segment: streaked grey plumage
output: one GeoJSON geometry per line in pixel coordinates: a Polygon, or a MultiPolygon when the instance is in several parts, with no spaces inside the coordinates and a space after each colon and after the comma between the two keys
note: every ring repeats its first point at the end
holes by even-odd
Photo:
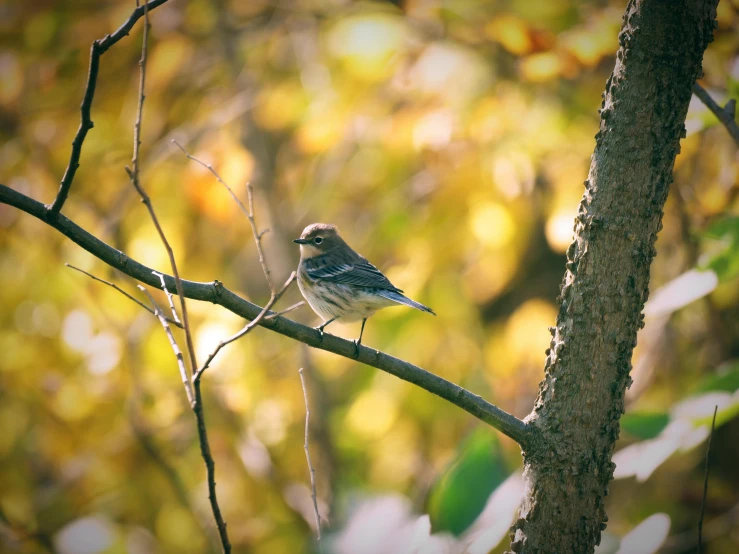
{"type": "Polygon", "coordinates": [[[333,225],[317,223],[307,226],[299,239],[293,241],[301,245],[301,258],[298,270],[298,284],[301,292],[312,308],[325,321],[318,329],[322,332],[324,327],[333,321],[351,322],[362,320],[362,330],[355,344],[360,345],[366,319],[382,308],[394,305],[403,304],[436,315],[431,309],[403,295],[403,291],[396,287],[371,263],[348,246],[333,225]]]}

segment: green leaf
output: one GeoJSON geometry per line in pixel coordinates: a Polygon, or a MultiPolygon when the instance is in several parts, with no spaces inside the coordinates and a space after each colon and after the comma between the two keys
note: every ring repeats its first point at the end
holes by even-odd
{"type": "Polygon", "coordinates": [[[739,275],[739,248],[730,248],[713,257],[707,265],[707,267],[715,272],[721,282],[724,282],[730,280],[739,275]]]}
{"type": "Polygon", "coordinates": [[[459,536],[472,524],[482,511],[490,495],[510,474],[503,459],[501,447],[496,436],[486,429],[479,428],[470,435],[461,446],[456,458],[432,488],[427,507],[434,532],[447,531],[459,536]]]}
{"type": "Polygon", "coordinates": [[[720,281],[727,281],[739,275],[739,216],[727,216],[718,219],[711,223],[702,236],[707,239],[721,242],[722,245],[700,266],[705,269],[712,269],[717,275],[720,281]]]}
{"type": "Polygon", "coordinates": [[[705,378],[698,383],[694,391],[695,394],[712,391],[724,391],[732,393],[739,389],[739,361],[722,366],[716,373],[705,378]]]}
{"type": "Polygon", "coordinates": [[[620,422],[622,429],[633,437],[644,440],[653,438],[659,435],[669,422],[670,417],[667,413],[657,412],[635,412],[622,415],[620,422]]]}
{"type": "Polygon", "coordinates": [[[722,216],[711,222],[703,234],[707,238],[721,239],[723,238],[730,237],[739,238],[739,216],[722,216]]]}

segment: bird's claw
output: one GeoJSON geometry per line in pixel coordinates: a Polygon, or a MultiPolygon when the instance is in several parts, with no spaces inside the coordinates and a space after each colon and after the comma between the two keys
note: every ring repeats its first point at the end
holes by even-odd
{"type": "Polygon", "coordinates": [[[354,357],[357,358],[358,358],[360,350],[359,348],[361,344],[361,342],[360,341],[355,339],[355,340],[351,341],[354,343],[355,348],[355,352],[354,357]]]}

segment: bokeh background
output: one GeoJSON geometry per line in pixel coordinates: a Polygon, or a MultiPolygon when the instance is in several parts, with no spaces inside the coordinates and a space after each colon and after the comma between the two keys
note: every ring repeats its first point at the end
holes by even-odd
{"type": "MultiPolygon", "coordinates": [[[[269,265],[280,283],[297,265],[298,250],[290,241],[315,220],[338,224],[345,238],[412,297],[434,308],[439,317],[401,308],[382,311],[368,322],[364,342],[462,385],[522,418],[530,411],[537,392],[573,222],[592,154],[602,90],[613,66],[624,1],[527,0],[523,1],[409,0],[401,2],[172,0],[152,13],[142,152],[142,179],[176,253],[182,275],[193,280],[218,280],[258,304],[269,298],[247,221],[219,182],[170,143],[173,139],[214,167],[243,199],[247,180],[255,186],[256,212],[269,265]]],[[[217,551],[196,430],[167,340],[157,321],[122,295],[65,267],[70,262],[137,294],[135,284],[32,217],[0,204],[0,551],[128,554],[217,551]]],[[[313,519],[303,441],[305,409],[298,371],[304,367],[312,410],[311,443],[327,552],[502,552],[522,489],[519,447],[456,407],[379,371],[259,329],[223,351],[204,379],[205,404],[222,508],[236,552],[280,554],[315,550],[313,519]]],[[[736,552],[739,541],[739,284],[738,147],[701,102],[693,100],[659,239],[646,327],[640,334],[608,504],[609,520],[600,552],[687,552],[695,547],[710,416],[718,405],[705,518],[706,553],[736,552]]],[[[0,6],[0,181],[46,203],[55,195],[77,126],[91,42],[118,28],[135,6],[133,1],[9,0],[0,6]]],[[[103,57],[92,115],[94,121],[64,213],[92,233],[147,265],[169,272],[165,251],[123,168],[131,159],[142,23],[103,57]]],[[[739,96],[739,1],[721,0],[715,38],[705,55],[703,84],[720,104],[739,96]]],[[[198,359],[244,323],[221,308],[190,301],[198,359]]],[[[307,325],[319,322],[307,305],[289,316],[307,325]]],[[[331,332],[354,339],[360,326],[332,326],[331,332]]],[[[295,286],[279,304],[285,307],[301,299],[295,286]]]]}

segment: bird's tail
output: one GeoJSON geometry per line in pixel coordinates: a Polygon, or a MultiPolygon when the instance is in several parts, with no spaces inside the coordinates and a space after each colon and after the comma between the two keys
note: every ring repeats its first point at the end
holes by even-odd
{"type": "Polygon", "coordinates": [[[378,290],[376,294],[400,304],[403,304],[431,314],[436,315],[432,309],[409,298],[400,293],[388,290],[378,290]]]}

